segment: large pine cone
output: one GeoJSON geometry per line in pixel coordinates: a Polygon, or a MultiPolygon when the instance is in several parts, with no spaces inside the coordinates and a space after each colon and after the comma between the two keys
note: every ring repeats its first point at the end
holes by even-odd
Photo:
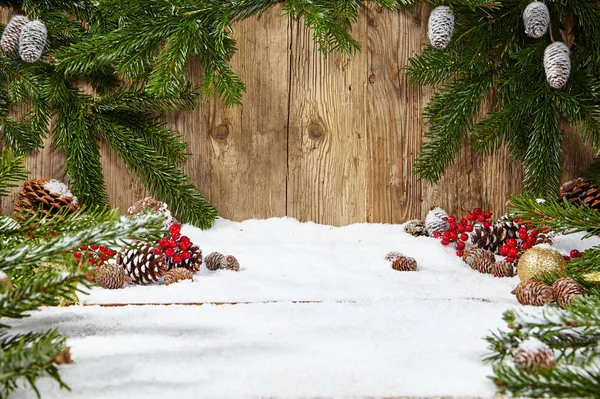
{"type": "Polygon", "coordinates": [[[425,219],[425,223],[426,229],[429,235],[432,236],[437,232],[443,233],[449,226],[448,217],[448,213],[439,207],[429,211],[425,219]]]}
{"type": "Polygon", "coordinates": [[[191,256],[187,259],[182,260],[179,264],[175,264],[172,259],[168,259],[169,265],[169,269],[180,268],[184,268],[188,270],[193,273],[198,272],[202,266],[203,258],[201,249],[197,245],[192,245],[188,250],[191,256]]]}
{"type": "Polygon", "coordinates": [[[189,269],[181,268],[175,268],[170,270],[165,274],[164,279],[165,284],[168,285],[184,280],[192,280],[193,278],[192,273],[189,269]]]}
{"type": "Polygon", "coordinates": [[[514,267],[511,263],[504,261],[499,261],[501,262],[497,262],[492,266],[491,273],[496,277],[513,277],[514,275],[514,267]]]}
{"type": "Polygon", "coordinates": [[[417,269],[417,263],[415,259],[411,257],[410,257],[401,256],[393,260],[392,267],[394,270],[401,271],[416,271],[417,269]]]}
{"type": "Polygon", "coordinates": [[[513,292],[516,296],[519,303],[523,305],[544,306],[552,301],[553,295],[552,287],[544,282],[532,279],[524,282],[521,282],[513,292]]]}
{"type": "Polygon", "coordinates": [[[578,296],[584,294],[583,288],[574,280],[568,277],[564,277],[557,280],[552,284],[553,296],[554,300],[563,308],[567,306],[578,296]]]}
{"type": "Polygon", "coordinates": [[[121,266],[109,264],[103,264],[94,271],[94,282],[98,285],[106,289],[119,289],[123,287],[126,282],[130,282],[131,278],[126,275],[124,270],[121,266]]]}
{"type": "Polygon", "coordinates": [[[421,236],[428,236],[427,227],[426,229],[425,223],[420,220],[416,219],[407,222],[404,226],[404,231],[411,235],[416,237],[421,236]]]}
{"type": "Polygon", "coordinates": [[[166,257],[162,252],[156,253],[154,249],[151,245],[137,241],[133,241],[132,248],[123,248],[116,257],[117,264],[122,267],[127,275],[131,278],[133,283],[144,284],[158,281],[161,277],[165,275],[168,269],[166,257]]]}
{"type": "Polygon", "coordinates": [[[30,180],[25,182],[22,189],[19,193],[15,204],[14,211],[18,213],[23,213],[36,212],[39,210],[46,215],[51,215],[55,214],[65,207],[71,212],[76,211],[79,206],[77,198],[73,196],[67,186],[63,183],[56,180],[30,180]]]}
{"type": "Polygon", "coordinates": [[[463,256],[463,260],[473,269],[478,271],[481,273],[491,273],[495,260],[494,254],[490,251],[478,248],[472,248],[467,250],[463,256]]]}
{"type": "Polygon", "coordinates": [[[554,355],[551,349],[547,345],[536,339],[531,339],[522,342],[513,352],[513,359],[516,366],[522,369],[534,370],[537,368],[553,368],[556,364],[554,355]]]}
{"type": "Polygon", "coordinates": [[[580,177],[563,183],[560,189],[560,199],[566,198],[571,203],[577,205],[582,205],[584,204],[596,210],[600,210],[600,191],[597,186],[592,183],[588,180],[580,177]]]}

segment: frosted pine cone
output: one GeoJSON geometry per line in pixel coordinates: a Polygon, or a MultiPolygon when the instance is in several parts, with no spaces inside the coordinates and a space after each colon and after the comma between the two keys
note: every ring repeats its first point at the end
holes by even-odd
{"type": "Polygon", "coordinates": [[[427,229],[425,225],[421,220],[415,219],[416,220],[411,220],[406,223],[404,227],[404,231],[411,235],[416,237],[421,236],[427,236],[428,234],[427,229]]]}
{"type": "Polygon", "coordinates": [[[512,264],[508,262],[504,261],[500,261],[493,264],[491,271],[492,274],[496,277],[513,277],[514,275],[514,268],[512,264]]]}
{"type": "Polygon", "coordinates": [[[68,208],[70,212],[76,211],[79,206],[78,199],[74,196],[65,184],[57,180],[30,180],[25,182],[17,197],[14,208],[15,213],[24,213],[40,211],[46,215],[52,215],[64,208],[68,208]]]}
{"type": "Polygon", "coordinates": [[[539,38],[546,34],[550,21],[550,15],[547,7],[544,3],[535,1],[529,4],[524,11],[523,17],[525,28],[525,33],[532,38],[539,38]]]}
{"type": "Polygon", "coordinates": [[[224,260],[221,264],[221,269],[228,270],[239,271],[240,267],[240,265],[237,259],[232,255],[228,255],[226,256],[225,256],[224,260]]]}
{"type": "Polygon", "coordinates": [[[544,66],[547,80],[551,87],[557,89],[564,87],[570,75],[571,66],[570,57],[570,50],[563,42],[554,42],[545,49],[544,56],[544,66]]]}
{"type": "Polygon", "coordinates": [[[170,270],[165,274],[164,279],[165,284],[168,285],[184,280],[192,280],[193,278],[192,273],[189,269],[181,268],[175,268],[170,270]]]}
{"type": "Polygon", "coordinates": [[[429,235],[433,236],[436,231],[442,233],[449,227],[448,216],[447,212],[441,208],[438,207],[428,212],[425,221],[426,228],[429,235]]]}
{"type": "Polygon", "coordinates": [[[393,262],[396,259],[403,256],[401,253],[394,251],[393,252],[389,252],[385,257],[385,260],[393,262]]]}
{"type": "Polygon", "coordinates": [[[117,265],[108,264],[104,264],[98,268],[94,271],[94,282],[103,288],[108,289],[119,289],[123,287],[126,282],[131,282],[131,278],[126,275],[124,269],[117,265]]]}
{"type": "Polygon", "coordinates": [[[143,199],[138,201],[129,207],[127,213],[130,217],[131,216],[137,215],[145,211],[150,208],[155,210],[155,211],[164,215],[165,220],[163,224],[163,228],[167,229],[177,221],[172,217],[172,216],[167,204],[161,201],[156,200],[152,197],[147,197],[143,199]]]}
{"type": "Polygon", "coordinates": [[[28,23],[24,26],[21,32],[19,42],[19,54],[22,60],[29,63],[35,62],[40,59],[46,45],[47,35],[47,29],[43,22],[36,20],[28,23]]]}
{"type": "Polygon", "coordinates": [[[516,366],[522,369],[534,370],[537,368],[552,368],[556,366],[554,354],[549,346],[535,338],[529,338],[525,341],[521,342],[517,348],[513,352],[513,359],[516,366]]]}
{"type": "Polygon", "coordinates": [[[26,17],[21,15],[17,15],[12,18],[6,26],[2,34],[0,41],[0,46],[5,53],[13,53],[18,49],[19,45],[19,40],[21,32],[23,28],[30,20],[26,17]]]}
{"type": "Polygon", "coordinates": [[[492,269],[495,262],[495,258],[493,254],[489,251],[477,248],[471,249],[465,254],[463,256],[464,261],[473,269],[479,271],[480,273],[484,273],[488,274],[492,272],[492,269]]]}
{"type": "Polygon", "coordinates": [[[216,252],[214,252],[210,254],[205,258],[205,263],[208,270],[214,271],[219,269],[224,261],[225,256],[223,254],[216,252]]]}
{"type": "Polygon", "coordinates": [[[137,241],[131,244],[132,248],[125,248],[120,251],[116,258],[117,264],[122,267],[127,275],[131,278],[134,283],[145,284],[157,281],[166,274],[168,268],[165,254],[156,250],[151,245],[137,241]]]}
{"type": "Polygon", "coordinates": [[[410,257],[401,256],[393,260],[392,267],[394,270],[403,271],[416,271],[417,269],[417,263],[415,259],[411,257],[410,257]]]}
{"type": "Polygon", "coordinates": [[[553,283],[552,287],[554,300],[563,308],[567,306],[578,296],[584,294],[583,288],[574,280],[568,277],[564,277],[557,280],[553,283]]]}
{"type": "Polygon", "coordinates": [[[445,49],[448,45],[450,43],[454,28],[454,16],[450,8],[446,6],[439,6],[433,9],[429,18],[428,27],[428,37],[432,46],[437,49],[445,49]]]}
{"type": "Polygon", "coordinates": [[[519,303],[523,305],[544,306],[552,301],[553,297],[552,287],[544,282],[532,279],[524,282],[521,282],[513,292],[516,296],[519,303]]]}

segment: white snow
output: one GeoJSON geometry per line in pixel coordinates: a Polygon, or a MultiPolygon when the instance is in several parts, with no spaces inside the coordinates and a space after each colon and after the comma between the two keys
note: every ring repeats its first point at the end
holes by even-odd
{"type": "Polygon", "coordinates": [[[57,195],[61,198],[72,198],[71,204],[77,203],[77,197],[73,196],[67,185],[55,179],[52,179],[47,181],[44,185],[44,189],[50,193],[50,194],[57,195]]]}
{"type": "Polygon", "coordinates": [[[538,339],[534,337],[529,337],[529,338],[523,341],[519,344],[518,348],[528,352],[531,352],[535,353],[542,349],[549,349],[549,346],[538,339]]]}
{"type": "MultiPolygon", "coordinates": [[[[510,292],[519,283],[517,278],[501,279],[475,272],[454,255],[454,249],[442,246],[436,239],[408,236],[400,225],[359,224],[341,228],[299,222],[287,218],[236,223],[220,219],[213,228],[205,232],[184,225],[183,231],[208,254],[213,251],[235,255],[241,263],[240,272],[202,270],[193,280],[172,285],[134,286],[114,291],[97,288],[81,301],[86,304],[244,302],[236,305],[109,307],[87,306],[44,309],[28,319],[14,321],[15,331],[41,330],[56,327],[70,336],[68,342],[76,364],[61,367],[62,375],[74,392],[60,391],[52,381],[41,382],[43,398],[202,398],[311,397],[456,396],[491,397],[496,388],[487,377],[492,371],[480,361],[487,350],[483,336],[502,325],[501,314],[509,308],[520,306],[510,292]],[[418,272],[395,272],[384,255],[395,250],[417,259],[418,272]]],[[[596,237],[583,243],[572,237],[556,237],[560,251],[581,250],[600,242],[596,237]]],[[[18,391],[16,398],[35,397],[30,392],[18,391]]]]}

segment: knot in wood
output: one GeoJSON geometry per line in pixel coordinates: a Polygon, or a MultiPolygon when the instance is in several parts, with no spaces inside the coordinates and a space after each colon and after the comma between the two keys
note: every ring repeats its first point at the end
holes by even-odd
{"type": "Polygon", "coordinates": [[[325,135],[326,131],[324,127],[321,124],[313,122],[308,127],[308,134],[311,139],[318,140],[322,138],[325,135]]]}
{"type": "Polygon", "coordinates": [[[371,74],[368,79],[371,84],[373,84],[375,82],[376,78],[375,74],[371,74]]]}
{"type": "Polygon", "coordinates": [[[211,136],[216,139],[223,140],[227,139],[229,135],[229,129],[228,125],[225,124],[221,124],[221,125],[211,128],[210,131],[211,136]]]}

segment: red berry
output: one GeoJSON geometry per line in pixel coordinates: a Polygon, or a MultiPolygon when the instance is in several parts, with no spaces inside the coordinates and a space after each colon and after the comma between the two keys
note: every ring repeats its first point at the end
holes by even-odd
{"type": "Polygon", "coordinates": [[[154,254],[158,254],[157,255],[161,253],[162,252],[161,248],[157,247],[153,248],[153,250],[154,254]]]}
{"type": "Polygon", "coordinates": [[[81,253],[77,252],[72,255],[77,259],[80,259],[82,255],[81,253]]]}
{"type": "Polygon", "coordinates": [[[97,263],[95,259],[91,258],[87,260],[89,261],[88,262],[93,265],[97,263]]]}
{"type": "Polygon", "coordinates": [[[570,257],[573,258],[580,258],[581,256],[581,255],[580,251],[574,249],[570,251],[570,257]]]}
{"type": "Polygon", "coordinates": [[[523,241],[527,241],[529,237],[527,233],[521,234],[523,233],[519,233],[519,239],[523,241]]]}
{"type": "Polygon", "coordinates": [[[465,247],[465,243],[462,241],[458,241],[456,244],[456,248],[460,250],[464,250],[465,247]]]}
{"type": "Polygon", "coordinates": [[[171,239],[169,239],[168,242],[168,247],[171,248],[175,248],[177,246],[177,242],[175,240],[171,239]]]}
{"type": "Polygon", "coordinates": [[[482,209],[480,208],[476,208],[472,211],[474,212],[472,213],[478,216],[482,214],[482,209]]]}
{"type": "Polygon", "coordinates": [[[435,232],[434,233],[434,238],[440,238],[442,235],[442,233],[438,231],[437,231],[435,232]]]}
{"type": "Polygon", "coordinates": [[[90,246],[92,250],[96,251],[100,248],[99,247],[97,244],[93,244],[90,246]]]}
{"type": "Polygon", "coordinates": [[[536,229],[537,230],[532,230],[529,234],[534,237],[537,237],[539,235],[539,231],[536,229]]]}
{"type": "Polygon", "coordinates": [[[506,245],[511,248],[516,248],[518,243],[517,242],[515,239],[509,239],[506,241],[506,245]]]}
{"type": "Polygon", "coordinates": [[[565,255],[563,255],[563,259],[566,261],[570,261],[571,259],[569,256],[565,255]]]}
{"type": "Polygon", "coordinates": [[[108,249],[107,252],[107,256],[112,257],[113,257],[117,254],[112,250],[108,249]]]}
{"type": "Polygon", "coordinates": [[[459,225],[457,229],[458,233],[464,233],[466,230],[466,226],[462,225],[459,225]]]}
{"type": "Polygon", "coordinates": [[[466,231],[468,232],[472,232],[473,230],[473,226],[471,225],[467,225],[466,227],[466,231]]]}
{"type": "Polygon", "coordinates": [[[175,240],[178,240],[181,236],[182,235],[178,232],[173,232],[175,233],[171,233],[171,238],[175,240]]]}
{"type": "Polygon", "coordinates": [[[467,219],[470,221],[475,221],[477,218],[478,217],[474,214],[471,213],[467,214],[467,219]]]}
{"type": "Polygon", "coordinates": [[[452,231],[451,233],[450,231],[449,237],[451,241],[456,241],[458,238],[458,234],[456,232],[452,231]]]}
{"type": "Polygon", "coordinates": [[[187,260],[187,259],[191,258],[189,257],[191,256],[189,251],[183,251],[181,255],[183,259],[187,260]]]}
{"type": "Polygon", "coordinates": [[[513,257],[508,256],[508,257],[505,258],[506,261],[510,263],[514,263],[515,262],[515,258],[513,257]]]}
{"type": "Polygon", "coordinates": [[[485,228],[489,228],[491,227],[491,223],[487,221],[484,222],[484,226],[485,228]]]}
{"type": "Polygon", "coordinates": [[[181,236],[180,239],[180,241],[192,242],[191,241],[189,238],[190,237],[185,236],[181,236]]]}
{"type": "Polygon", "coordinates": [[[492,217],[492,213],[488,211],[486,211],[484,212],[484,216],[486,219],[490,219],[492,217]]]}
{"type": "Polygon", "coordinates": [[[464,233],[460,235],[460,240],[463,241],[468,241],[469,236],[465,233],[464,233]]]}
{"type": "Polygon", "coordinates": [[[109,258],[103,255],[100,255],[99,258],[101,261],[106,262],[108,259],[109,258]]]}
{"type": "Polygon", "coordinates": [[[477,217],[477,221],[482,223],[486,221],[485,217],[483,215],[479,214],[477,217]]]}
{"type": "Polygon", "coordinates": [[[457,249],[456,254],[458,257],[462,257],[464,255],[464,251],[462,250],[458,250],[457,249]]]}
{"type": "Polygon", "coordinates": [[[174,224],[169,227],[169,231],[172,233],[179,233],[181,230],[181,225],[177,224],[174,224]]]}
{"type": "Polygon", "coordinates": [[[513,221],[513,222],[518,224],[522,222],[524,219],[522,218],[515,218],[513,221]]]}
{"type": "Polygon", "coordinates": [[[521,234],[528,233],[528,229],[525,227],[520,227],[518,231],[520,235],[521,234]]]}
{"type": "Polygon", "coordinates": [[[522,245],[522,249],[525,250],[532,248],[532,245],[528,242],[524,242],[522,245]]]}
{"type": "Polygon", "coordinates": [[[179,254],[175,254],[172,259],[173,259],[173,262],[177,264],[181,262],[182,260],[182,256],[179,254]]]}
{"type": "Polygon", "coordinates": [[[443,243],[441,244],[445,246],[449,245],[450,241],[448,239],[444,238],[445,239],[442,239],[441,243],[443,243]]]}
{"type": "Polygon", "coordinates": [[[510,248],[506,245],[504,245],[500,248],[499,253],[502,256],[507,256],[509,254],[510,248]]]}
{"type": "Polygon", "coordinates": [[[86,245],[82,246],[81,245],[80,250],[85,251],[88,249],[88,246],[84,246],[86,245]]]}
{"type": "Polygon", "coordinates": [[[175,252],[173,249],[174,248],[168,248],[164,250],[165,257],[166,256],[170,258],[174,256],[175,252]]]}
{"type": "Polygon", "coordinates": [[[468,220],[465,218],[461,218],[460,220],[460,224],[466,226],[468,224],[468,220]]]}
{"type": "Polygon", "coordinates": [[[519,249],[517,248],[510,248],[509,252],[509,256],[514,257],[516,257],[519,253],[519,249]]]}
{"type": "Polygon", "coordinates": [[[456,221],[456,220],[455,216],[451,215],[448,218],[448,222],[451,223],[455,223],[456,221]]]}
{"type": "Polygon", "coordinates": [[[164,248],[168,247],[169,242],[168,239],[164,238],[163,238],[159,240],[158,243],[160,247],[164,248]]]}
{"type": "Polygon", "coordinates": [[[454,231],[457,230],[458,227],[456,223],[452,222],[453,223],[450,223],[448,228],[450,231],[454,231]]]}

